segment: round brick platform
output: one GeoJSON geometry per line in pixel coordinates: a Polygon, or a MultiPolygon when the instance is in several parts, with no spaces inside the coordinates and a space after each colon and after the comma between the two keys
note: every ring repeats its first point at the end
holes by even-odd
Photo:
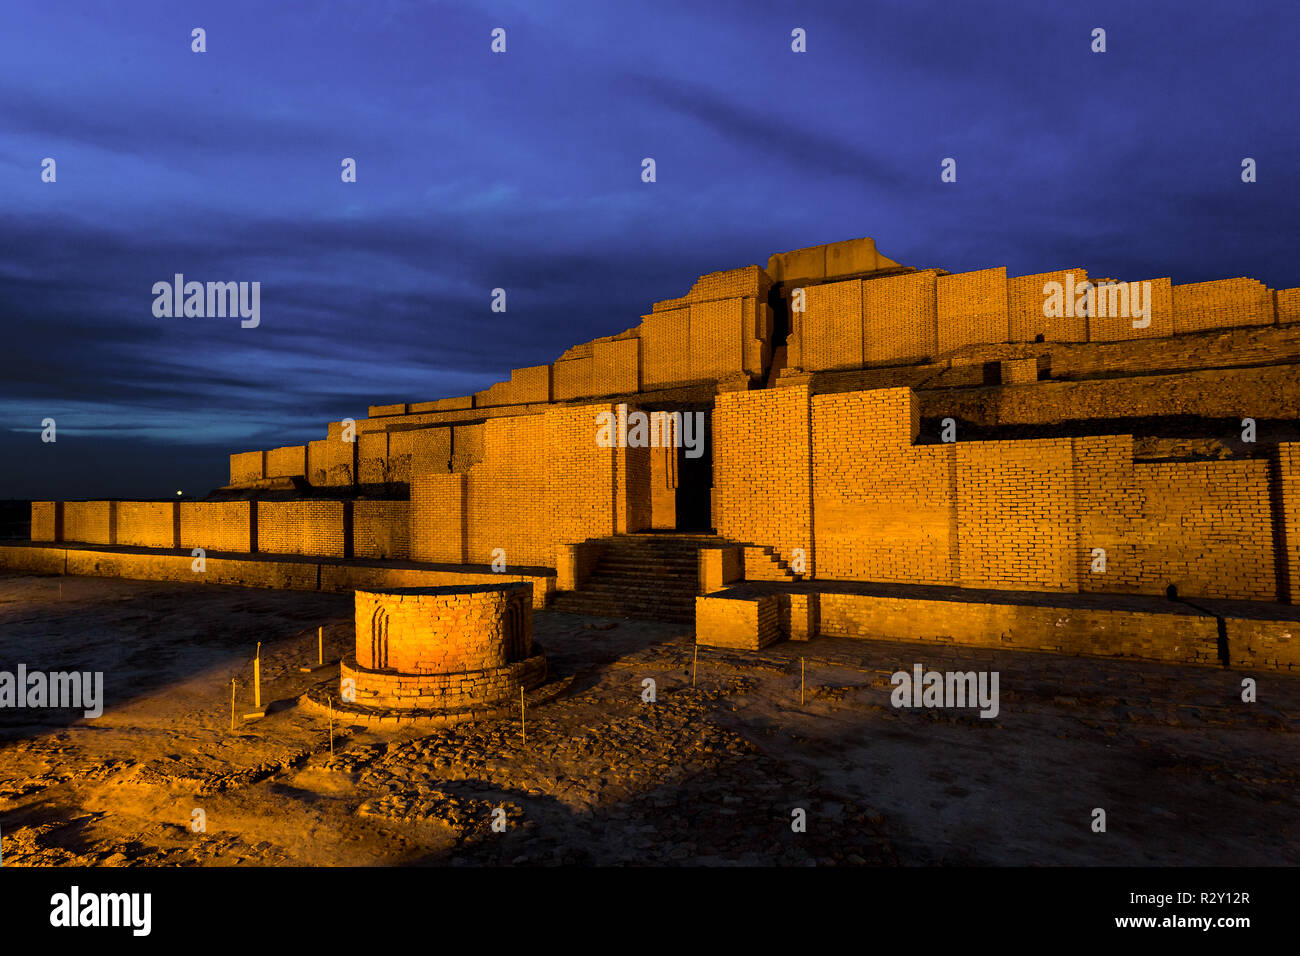
{"type": "Polygon", "coordinates": [[[466,719],[517,703],[522,693],[542,685],[547,675],[546,660],[532,641],[532,585],[524,581],[493,585],[399,589],[355,592],[355,652],[341,663],[340,702],[335,704],[336,712],[354,718],[401,722],[402,715],[466,719]]]}

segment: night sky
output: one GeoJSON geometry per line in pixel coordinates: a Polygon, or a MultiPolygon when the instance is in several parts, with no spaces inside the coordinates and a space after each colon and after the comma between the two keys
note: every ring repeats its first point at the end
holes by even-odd
{"type": "Polygon", "coordinates": [[[365,416],[367,405],[465,394],[509,377],[510,368],[553,362],[567,346],[635,326],[654,300],[683,295],[699,273],[765,262],[770,253],[866,235],[902,264],[960,271],[1003,265],[1014,275],[1078,266],[1121,281],[1167,276],[1179,283],[1247,275],[1275,288],[1300,286],[1299,18],[1294,4],[874,2],[550,2],[434,3],[411,0],[41,3],[5,0],[0,28],[0,498],[200,495],[227,481],[227,454],[324,438],[327,421],[365,416]],[[230,318],[155,318],[152,287],[178,273],[190,280],[261,282],[261,324],[253,330],[230,318]],[[958,182],[940,183],[942,158],[957,159],[958,182]],[[1090,52],[1092,28],[1106,28],[1108,53],[1090,52]],[[358,182],[340,182],[342,158],[357,159],[358,182]],[[1241,182],[1242,158],[1258,161],[1258,183],[1241,182]],[[41,443],[41,419],[57,420],[58,442],[41,443]],[[490,311],[492,288],[507,289],[507,313],[490,311]],[[490,52],[492,28],[506,29],[507,53],[490,52]],[[790,51],[793,28],[807,30],[807,54],[790,51]],[[207,53],[191,52],[192,28],[206,29],[207,53]],[[656,159],[657,183],[641,182],[642,158],[656,159]],[[57,182],[41,182],[43,158],[57,160],[57,182]]]}

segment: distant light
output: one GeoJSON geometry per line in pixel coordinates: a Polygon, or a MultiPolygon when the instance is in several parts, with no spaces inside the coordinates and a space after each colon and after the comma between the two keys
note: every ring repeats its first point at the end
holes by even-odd
{"type": "Polygon", "coordinates": [[[181,490],[177,490],[176,495],[178,496],[182,496],[183,492],[181,490]]]}

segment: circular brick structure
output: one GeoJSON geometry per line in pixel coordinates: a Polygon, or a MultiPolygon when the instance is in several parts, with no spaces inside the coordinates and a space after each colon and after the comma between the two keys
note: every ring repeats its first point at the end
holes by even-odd
{"type": "Polygon", "coordinates": [[[526,581],[493,585],[396,589],[355,592],[355,653],[341,663],[342,708],[352,715],[392,715],[471,716],[519,701],[520,693],[542,685],[547,673],[546,660],[532,641],[532,585],[526,581]]]}

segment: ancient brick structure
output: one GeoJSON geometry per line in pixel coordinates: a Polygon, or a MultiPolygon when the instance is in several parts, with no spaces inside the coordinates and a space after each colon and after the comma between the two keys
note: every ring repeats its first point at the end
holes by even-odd
{"type": "Polygon", "coordinates": [[[380,591],[357,590],[355,597],[356,652],[341,664],[342,698],[379,717],[384,711],[425,712],[447,715],[482,710],[519,700],[520,691],[536,687],[546,678],[546,660],[532,641],[531,585],[515,584],[400,589],[380,591]]]}
{"type": "MultiPolygon", "coordinates": [[[[76,547],[211,550],[227,563],[274,556],[316,561],[315,587],[365,574],[377,586],[400,583],[396,574],[463,575],[467,583],[493,572],[537,583],[536,600],[564,610],[640,614],[672,620],[749,621],[769,640],[774,612],[788,637],[802,628],[851,633],[855,599],[788,601],[751,608],[695,606],[696,593],[741,581],[823,588],[849,583],[1015,594],[1138,595],[1296,604],[1300,585],[1300,289],[1272,290],[1246,277],[1176,285],[1167,277],[1095,286],[1082,266],[1017,277],[998,267],[960,274],[902,266],[864,238],[773,255],[768,263],[704,275],[682,296],[657,302],[631,329],[572,347],[550,365],[514,370],[507,380],[469,396],[370,407],[368,418],[330,423],[322,440],[231,456],[229,486],[197,502],[34,502],[32,542],[69,543],[63,566],[111,568],[103,573],[157,574],[146,554],[92,559],[76,547]],[[643,412],[674,415],[673,444],[598,440],[599,417],[643,412]],[[651,530],[679,534],[649,555],[634,539],[651,530]],[[683,445],[698,421],[702,447],[683,445]]],[[[0,563],[52,565],[48,553],[0,548],[0,563]]],[[[1283,661],[1292,632],[1283,628],[1267,645],[1283,661]]],[[[311,578],[295,564],[276,563],[276,576],[311,578]]]]}

